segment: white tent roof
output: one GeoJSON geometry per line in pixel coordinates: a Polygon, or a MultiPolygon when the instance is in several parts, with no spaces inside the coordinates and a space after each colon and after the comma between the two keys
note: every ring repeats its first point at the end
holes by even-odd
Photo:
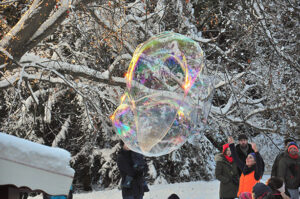
{"type": "Polygon", "coordinates": [[[0,132],[0,185],[13,185],[17,187],[27,187],[32,190],[40,190],[52,195],[67,195],[73,179],[74,171],[69,165],[69,163],[71,156],[69,152],[63,149],[50,147],[36,143],[30,141],[6,134],[0,132]]]}

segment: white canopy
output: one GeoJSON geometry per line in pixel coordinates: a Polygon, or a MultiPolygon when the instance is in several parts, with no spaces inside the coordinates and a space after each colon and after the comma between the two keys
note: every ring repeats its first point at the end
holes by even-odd
{"type": "Polygon", "coordinates": [[[2,133],[0,133],[0,185],[13,185],[19,188],[22,187],[26,187],[32,190],[40,190],[51,195],[67,195],[69,191],[74,175],[74,170],[69,165],[69,163],[71,156],[69,152],[63,149],[50,147],[36,143],[10,135],[2,133]]]}

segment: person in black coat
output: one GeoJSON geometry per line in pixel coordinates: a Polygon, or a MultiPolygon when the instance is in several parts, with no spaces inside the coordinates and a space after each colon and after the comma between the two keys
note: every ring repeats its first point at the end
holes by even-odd
{"type": "Polygon", "coordinates": [[[272,167],[271,174],[272,178],[273,176],[276,177],[278,176],[277,172],[280,160],[284,157],[285,152],[287,149],[290,142],[293,142],[293,140],[289,138],[288,138],[284,140],[284,144],[285,146],[284,150],[279,153],[276,157],[272,167]]]}
{"type": "Polygon", "coordinates": [[[145,192],[149,191],[147,184],[145,182],[145,177],[144,177],[148,170],[147,164],[146,163],[142,155],[130,150],[124,143],[125,142],[121,142],[121,147],[122,147],[118,155],[117,162],[118,167],[120,171],[121,177],[122,178],[121,183],[122,195],[123,199],[142,199],[145,192]]]}
{"type": "MultiPolygon", "coordinates": [[[[235,146],[237,154],[241,162],[246,163],[246,159],[249,153],[254,153],[254,150],[253,150],[251,145],[248,142],[248,137],[244,134],[240,134],[238,137],[238,142],[240,143],[235,146]]],[[[240,176],[242,172],[241,169],[238,168],[239,172],[239,176],[240,176]]]]}

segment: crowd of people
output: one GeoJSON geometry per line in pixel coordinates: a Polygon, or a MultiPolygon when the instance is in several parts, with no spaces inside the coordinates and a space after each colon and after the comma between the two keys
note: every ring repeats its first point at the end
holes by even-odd
{"type": "MultiPolygon", "coordinates": [[[[216,179],[220,181],[220,186],[219,193],[220,199],[232,199],[236,198],[243,199],[299,199],[300,175],[300,167],[299,146],[291,139],[285,139],[285,149],[276,157],[273,165],[270,179],[267,180],[266,184],[260,182],[264,174],[265,164],[263,159],[255,143],[248,143],[248,137],[244,134],[238,135],[238,143],[236,146],[232,137],[228,137],[228,143],[224,144],[221,153],[215,155],[216,166],[215,173],[216,179]]],[[[121,176],[121,186],[123,199],[142,199],[145,192],[149,191],[145,178],[148,171],[148,167],[142,155],[130,150],[121,140],[121,149],[118,155],[117,163],[121,176]]],[[[168,199],[180,199],[176,194],[171,194],[168,199]]]]}
{"type": "Polygon", "coordinates": [[[285,139],[285,149],[279,154],[277,156],[272,167],[271,178],[267,180],[266,184],[261,183],[260,181],[264,173],[265,164],[262,157],[259,152],[255,143],[248,144],[248,137],[244,134],[240,134],[238,138],[239,144],[235,145],[232,137],[228,137],[228,143],[223,146],[222,154],[220,153],[215,156],[216,166],[215,173],[216,177],[220,182],[220,188],[219,193],[220,199],[232,199],[236,198],[245,199],[299,199],[300,175],[300,167],[299,146],[291,139],[285,139]]]}

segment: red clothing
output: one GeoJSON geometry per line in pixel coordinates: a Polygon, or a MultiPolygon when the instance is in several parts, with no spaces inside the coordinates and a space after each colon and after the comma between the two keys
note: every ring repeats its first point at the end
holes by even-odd
{"type": "Polygon", "coordinates": [[[233,159],[230,155],[230,157],[226,155],[224,155],[228,162],[232,163],[233,161],[233,159]]]}

